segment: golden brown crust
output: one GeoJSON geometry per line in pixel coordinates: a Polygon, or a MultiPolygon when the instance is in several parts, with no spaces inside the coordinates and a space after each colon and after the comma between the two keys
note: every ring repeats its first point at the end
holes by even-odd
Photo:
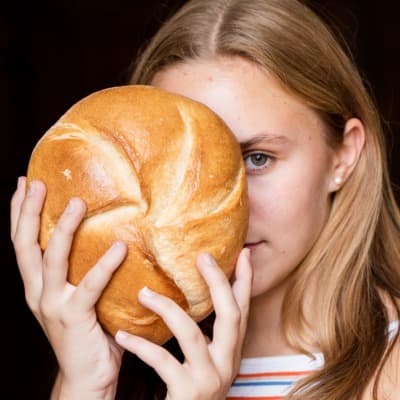
{"type": "Polygon", "coordinates": [[[174,299],[197,321],[203,319],[212,309],[207,287],[198,272],[194,262],[201,251],[211,252],[227,276],[231,276],[238,255],[243,245],[247,229],[248,219],[247,193],[244,168],[240,148],[233,135],[223,121],[204,105],[181,96],[148,86],[132,85],[107,89],[94,93],[75,104],[46,132],[33,151],[28,169],[28,180],[41,179],[47,184],[48,192],[42,215],[40,246],[45,249],[53,228],[70,198],[76,196],[85,199],[89,210],[76,236],[71,253],[69,279],[75,285],[116,239],[127,241],[129,250],[127,258],[115,274],[102,296],[97,306],[99,320],[112,335],[120,328],[144,336],[157,343],[164,343],[171,335],[162,320],[137,302],[137,292],[145,285],[174,299]]]}

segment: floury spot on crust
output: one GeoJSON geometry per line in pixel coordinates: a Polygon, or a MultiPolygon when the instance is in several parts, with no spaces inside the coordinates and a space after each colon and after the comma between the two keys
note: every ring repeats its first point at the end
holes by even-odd
{"type": "Polygon", "coordinates": [[[62,171],[62,173],[66,178],[68,180],[72,180],[72,173],[70,169],[64,169],[66,170],[62,171]]]}

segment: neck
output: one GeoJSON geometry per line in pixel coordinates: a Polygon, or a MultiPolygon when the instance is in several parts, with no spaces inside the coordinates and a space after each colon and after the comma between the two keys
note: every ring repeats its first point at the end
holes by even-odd
{"type": "MultiPolygon", "coordinates": [[[[281,355],[300,354],[298,348],[291,346],[287,340],[283,331],[282,314],[283,302],[291,279],[287,279],[279,285],[258,296],[254,297],[251,301],[247,330],[243,350],[243,357],[247,358],[254,357],[281,355]]],[[[305,301],[304,313],[311,327],[315,324],[314,318],[313,305],[309,301],[305,301]]],[[[308,352],[319,352],[320,350],[316,340],[310,337],[310,342],[302,343],[301,346],[308,352]]],[[[309,286],[309,296],[312,289],[313,285],[309,286]]]]}
{"type": "Polygon", "coordinates": [[[250,309],[247,332],[243,350],[243,357],[254,357],[280,355],[297,353],[297,351],[290,346],[283,333],[282,326],[282,307],[285,294],[287,290],[288,282],[283,282],[282,284],[252,299],[250,309]]]}

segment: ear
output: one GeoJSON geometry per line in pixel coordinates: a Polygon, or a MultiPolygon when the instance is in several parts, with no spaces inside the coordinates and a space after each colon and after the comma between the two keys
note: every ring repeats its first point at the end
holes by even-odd
{"type": "Polygon", "coordinates": [[[339,146],[334,149],[334,153],[332,177],[329,188],[331,193],[340,189],[341,187],[351,174],[358,161],[365,142],[365,131],[364,126],[360,120],[356,118],[351,118],[346,123],[344,129],[343,141],[339,146]]]}

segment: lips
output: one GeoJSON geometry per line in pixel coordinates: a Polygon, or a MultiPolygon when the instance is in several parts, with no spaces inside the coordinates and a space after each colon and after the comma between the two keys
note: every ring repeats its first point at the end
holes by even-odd
{"type": "Polygon", "coordinates": [[[259,246],[265,242],[262,239],[261,241],[253,242],[248,242],[244,244],[245,249],[246,248],[249,248],[251,251],[255,249],[259,246]]]}

